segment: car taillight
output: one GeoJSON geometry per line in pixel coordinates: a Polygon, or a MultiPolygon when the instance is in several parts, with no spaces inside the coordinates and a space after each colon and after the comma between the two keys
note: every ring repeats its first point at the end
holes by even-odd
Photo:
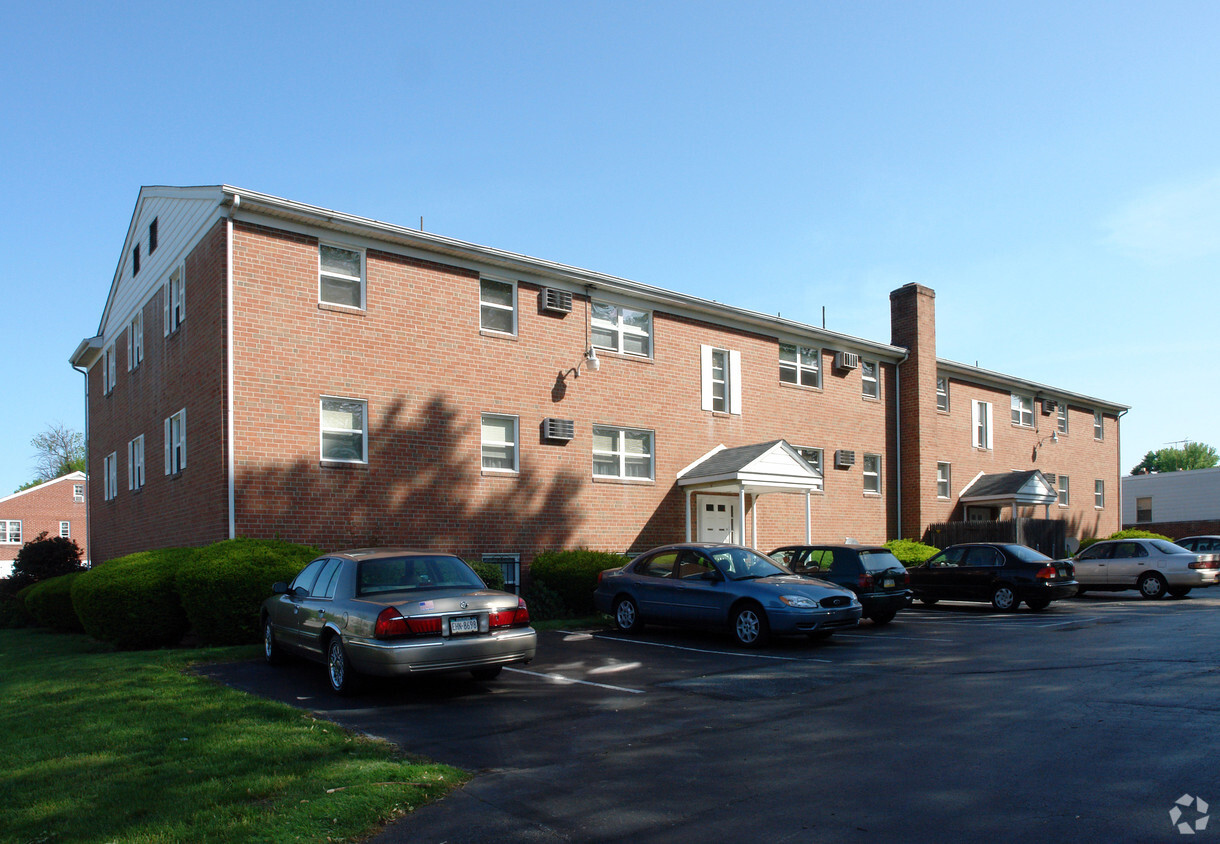
{"type": "Polygon", "coordinates": [[[873,575],[866,572],[859,575],[858,586],[861,589],[871,589],[874,584],[874,580],[873,575]]]}
{"type": "Polygon", "coordinates": [[[1056,567],[1047,565],[1043,567],[1036,572],[1036,577],[1040,579],[1053,579],[1057,576],[1056,567]]]}
{"type": "Polygon", "coordinates": [[[1207,569],[1212,570],[1220,568],[1220,562],[1213,560],[1206,561],[1197,561],[1189,564],[1189,568],[1194,569],[1207,569]]]}
{"type": "Polygon", "coordinates": [[[437,635],[441,633],[442,626],[441,618],[436,616],[404,618],[398,610],[393,607],[388,607],[379,614],[375,623],[374,637],[381,639],[401,637],[415,635],[437,635]]]}
{"type": "Polygon", "coordinates": [[[517,608],[497,611],[489,613],[489,627],[494,628],[527,626],[529,622],[529,614],[526,604],[523,599],[519,598],[517,608]]]}

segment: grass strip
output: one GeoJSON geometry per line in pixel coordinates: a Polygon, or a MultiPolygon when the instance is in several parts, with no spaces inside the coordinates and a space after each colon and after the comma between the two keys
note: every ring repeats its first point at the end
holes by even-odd
{"type": "Polygon", "coordinates": [[[446,794],[469,778],[456,768],[407,759],[391,744],[361,736],[296,709],[221,686],[184,670],[194,662],[249,658],[256,652],[251,647],[118,653],[86,637],[31,630],[0,630],[0,842],[313,842],[353,840],[377,831],[380,825],[446,794]]]}

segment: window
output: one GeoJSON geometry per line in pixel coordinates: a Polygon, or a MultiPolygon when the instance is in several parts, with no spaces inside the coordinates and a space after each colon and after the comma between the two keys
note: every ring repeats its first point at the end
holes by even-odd
{"type": "Polygon", "coordinates": [[[1063,434],[1068,434],[1068,409],[1066,403],[1062,402],[1057,402],[1057,432],[1063,434]]]}
{"type": "Polygon", "coordinates": [[[128,490],[139,490],[145,484],[145,459],[144,436],[141,434],[128,443],[128,490]]]}
{"type": "Polygon", "coordinates": [[[865,494],[881,494],[880,474],[881,470],[881,456],[876,454],[864,454],[863,459],[863,489],[865,494]]]}
{"type": "Polygon", "coordinates": [[[653,432],[637,429],[594,426],[592,432],[593,475],[597,477],[642,480],[653,480],[653,432]]]}
{"type": "Polygon", "coordinates": [[[1033,401],[1032,397],[1014,394],[1011,394],[1011,408],[1012,424],[1027,427],[1033,427],[1033,401]]]}
{"type": "Polygon", "coordinates": [[[1096,440],[1104,440],[1104,418],[1101,411],[1094,411],[1094,436],[1096,440]]]}
{"type": "Polygon", "coordinates": [[[22,528],[22,522],[19,520],[0,520],[0,542],[7,544],[21,544],[22,528]]]}
{"type": "Polygon", "coordinates": [[[1068,476],[1060,474],[1057,480],[1058,502],[1059,506],[1066,507],[1070,505],[1070,485],[1068,476]]]}
{"type": "Polygon", "coordinates": [[[974,400],[972,404],[972,443],[975,448],[984,449],[992,449],[993,445],[992,428],[992,407],[990,403],[974,400]]]}
{"type": "Polygon", "coordinates": [[[816,483],[816,489],[822,489],[823,459],[823,449],[819,448],[803,447],[794,448],[801,457],[809,463],[817,473],[819,479],[816,483]]]}
{"type": "Polygon", "coordinates": [[[595,347],[632,355],[651,357],[652,313],[603,302],[591,301],[591,320],[592,342],[595,347]]]}
{"type": "Polygon", "coordinates": [[[322,397],[320,401],[321,439],[321,459],[325,461],[352,463],[367,463],[367,439],[366,432],[367,402],[363,400],[333,397],[322,397]]]}
{"type": "Polygon", "coordinates": [[[947,462],[938,462],[937,467],[937,497],[947,499],[951,497],[951,464],[947,462]]]}
{"type": "Polygon", "coordinates": [[[165,444],[164,442],[165,475],[175,475],[181,472],[186,466],[186,433],[185,408],[170,417],[164,420],[165,444]]]}
{"type": "Polygon", "coordinates": [[[780,343],[779,348],[779,373],[781,382],[821,388],[820,369],[820,350],[806,347],[780,343]]]}
{"type": "Polygon", "coordinates": [[[141,364],[143,357],[143,327],[142,310],[138,310],[128,325],[127,338],[127,371],[131,371],[141,364]]]}
{"type": "Polygon", "coordinates": [[[85,487],[84,484],[74,484],[74,501],[77,503],[83,503],[85,499],[84,494],[85,487]]]}
{"type": "Polygon", "coordinates": [[[70,522],[68,521],[61,520],[59,524],[59,536],[62,538],[71,538],[71,531],[70,522]]]}
{"type": "Polygon", "coordinates": [[[514,284],[490,279],[480,279],[480,329],[511,334],[516,334],[516,310],[515,305],[516,289],[514,284]]]}
{"type": "Polygon", "coordinates": [[[140,269],[140,247],[137,242],[132,251],[132,276],[135,277],[138,273],[140,269]]]}
{"type": "Polygon", "coordinates": [[[359,251],[321,244],[319,248],[319,302],[355,308],[364,308],[364,291],[363,254],[359,251]]]}
{"type": "Polygon", "coordinates": [[[159,231],[158,218],[155,218],[149,225],[148,234],[149,232],[149,243],[148,250],[149,256],[153,254],[157,248],[158,244],[158,237],[159,231]]]}
{"type": "Polygon", "coordinates": [[[1153,521],[1152,514],[1152,497],[1138,497],[1136,500],[1136,523],[1148,523],[1153,521]]]}
{"type": "Polygon", "coordinates": [[[185,274],[184,269],[181,265],[172,272],[165,286],[163,298],[163,334],[167,336],[177,331],[185,318],[185,274]]]}
{"type": "Polygon", "coordinates": [[[877,362],[873,361],[861,360],[860,363],[862,382],[862,395],[867,398],[879,398],[878,367],[877,362]]]}
{"type": "Polygon", "coordinates": [[[104,498],[107,502],[117,497],[117,453],[113,452],[104,458],[103,474],[104,476],[104,498]]]}
{"type": "Polygon", "coordinates": [[[102,375],[103,381],[103,394],[108,395],[113,391],[116,381],[117,375],[115,346],[112,344],[106,347],[104,354],[102,375]]]}
{"type": "Polygon", "coordinates": [[[1095,508],[1099,509],[1104,508],[1104,481],[1100,480],[1095,480],[1095,485],[1094,498],[1095,508]]]}
{"type": "Polygon", "coordinates": [[[938,411],[949,412],[949,389],[947,377],[937,377],[936,382],[936,406],[938,411]]]}
{"type": "Polygon", "coordinates": [[[481,420],[481,461],[483,470],[518,472],[518,417],[483,413],[481,420]]]}
{"type": "Polygon", "coordinates": [[[735,350],[717,349],[703,344],[701,352],[702,392],[702,409],[717,412],[724,412],[741,415],[740,352],[735,350]]]}

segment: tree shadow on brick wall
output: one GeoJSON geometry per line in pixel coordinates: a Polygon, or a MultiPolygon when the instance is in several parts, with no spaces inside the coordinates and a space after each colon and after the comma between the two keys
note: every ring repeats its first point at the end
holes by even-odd
{"type": "Polygon", "coordinates": [[[545,455],[527,455],[518,474],[484,473],[481,466],[478,422],[463,421],[456,407],[435,396],[414,410],[402,399],[395,401],[368,432],[368,464],[333,464],[303,457],[291,462],[238,471],[235,493],[238,535],[271,538],[313,545],[327,550],[390,545],[449,551],[473,560],[485,553],[520,553],[526,563],[540,550],[565,546],[577,532],[583,516],[575,505],[581,491],[580,479],[570,472],[541,473],[531,465],[533,456],[542,461],[545,455]]]}

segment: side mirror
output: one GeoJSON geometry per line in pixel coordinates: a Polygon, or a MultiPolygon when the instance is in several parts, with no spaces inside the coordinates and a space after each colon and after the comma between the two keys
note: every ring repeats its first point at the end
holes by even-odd
{"type": "Polygon", "coordinates": [[[274,583],[272,588],[273,594],[285,594],[288,590],[288,583],[281,581],[274,583]]]}

